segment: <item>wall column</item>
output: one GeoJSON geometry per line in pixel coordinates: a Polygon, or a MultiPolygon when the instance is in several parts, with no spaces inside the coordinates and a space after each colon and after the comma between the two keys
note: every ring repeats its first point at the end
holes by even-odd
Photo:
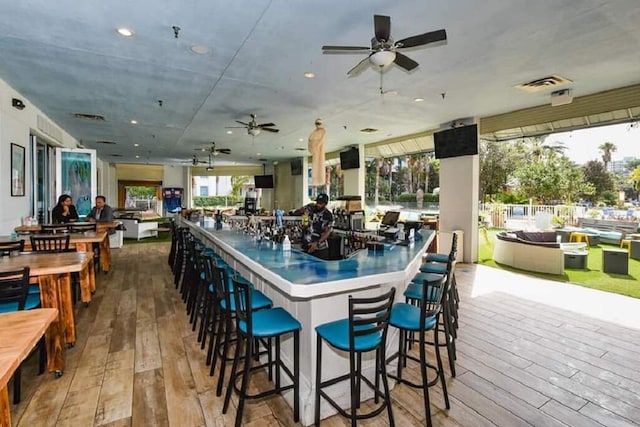
{"type": "MultiPolygon", "coordinates": [[[[477,262],[478,256],[478,235],[479,183],[479,155],[474,155],[441,159],[440,166],[439,226],[440,231],[449,232],[461,229],[464,233],[463,257],[458,256],[468,263],[477,262]]],[[[448,252],[450,248],[439,248],[439,252],[448,252]]]]}
{"type": "Polygon", "coordinates": [[[343,195],[353,196],[358,195],[362,197],[363,206],[365,202],[364,198],[365,194],[365,173],[366,169],[365,160],[365,148],[364,144],[358,145],[360,167],[357,169],[349,169],[343,171],[343,185],[344,191],[343,195]]]}

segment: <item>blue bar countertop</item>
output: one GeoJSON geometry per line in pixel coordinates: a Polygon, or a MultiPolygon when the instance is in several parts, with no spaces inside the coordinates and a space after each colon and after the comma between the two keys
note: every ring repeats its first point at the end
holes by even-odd
{"type": "Polygon", "coordinates": [[[226,261],[239,262],[254,274],[267,280],[292,296],[309,297],[344,290],[347,283],[349,288],[355,289],[381,283],[404,281],[414,275],[421,262],[421,257],[435,236],[435,232],[431,230],[419,230],[420,235],[413,244],[406,246],[385,244],[384,254],[372,254],[365,249],[344,260],[325,261],[293,248],[288,254],[284,252],[281,245],[265,240],[259,242],[246,233],[230,230],[218,230],[203,227],[188,221],[182,221],[191,228],[193,233],[208,242],[218,252],[222,251],[227,257],[226,261]]]}

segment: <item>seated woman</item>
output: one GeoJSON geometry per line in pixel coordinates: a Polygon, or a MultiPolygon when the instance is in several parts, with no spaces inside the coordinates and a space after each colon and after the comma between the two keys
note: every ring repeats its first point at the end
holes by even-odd
{"type": "Polygon", "coordinates": [[[64,194],[59,197],[57,205],[53,208],[52,213],[52,223],[67,223],[77,221],[79,218],[75,207],[72,203],[72,197],[64,194]]]}

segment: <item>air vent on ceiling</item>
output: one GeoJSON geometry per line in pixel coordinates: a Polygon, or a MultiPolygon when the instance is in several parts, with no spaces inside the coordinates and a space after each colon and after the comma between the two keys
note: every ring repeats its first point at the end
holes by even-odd
{"type": "Polygon", "coordinates": [[[265,158],[259,158],[258,161],[262,162],[266,162],[269,160],[265,158]]]}
{"type": "Polygon", "coordinates": [[[306,148],[298,147],[294,149],[297,151],[307,151],[307,149],[306,148]]]}
{"type": "Polygon", "coordinates": [[[111,154],[111,157],[123,157],[123,155],[119,154],[111,154]]]}
{"type": "Polygon", "coordinates": [[[76,118],[88,120],[105,122],[105,120],[104,116],[91,114],[79,113],[75,113],[72,115],[76,118]]]}
{"type": "Polygon", "coordinates": [[[516,85],[515,88],[522,90],[529,93],[533,93],[541,91],[545,91],[549,89],[553,89],[573,83],[572,81],[568,79],[558,75],[551,75],[516,85]]]}
{"type": "Polygon", "coordinates": [[[364,128],[360,130],[360,132],[367,133],[373,133],[378,132],[378,129],[372,128],[364,128]]]}
{"type": "Polygon", "coordinates": [[[96,143],[101,144],[115,145],[117,143],[113,141],[96,141],[96,143]]]}

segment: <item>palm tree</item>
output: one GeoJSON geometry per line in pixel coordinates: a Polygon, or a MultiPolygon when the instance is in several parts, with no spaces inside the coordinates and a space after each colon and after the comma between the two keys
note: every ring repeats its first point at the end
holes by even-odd
{"type": "Polygon", "coordinates": [[[617,149],[616,145],[611,142],[606,142],[599,146],[599,150],[603,152],[602,157],[605,169],[606,171],[608,165],[611,161],[612,155],[613,152],[617,151],[617,149]]]}
{"type": "Polygon", "coordinates": [[[239,200],[241,195],[241,190],[245,184],[249,183],[249,176],[232,176],[231,179],[231,188],[232,186],[231,195],[237,200],[239,200]]]}

